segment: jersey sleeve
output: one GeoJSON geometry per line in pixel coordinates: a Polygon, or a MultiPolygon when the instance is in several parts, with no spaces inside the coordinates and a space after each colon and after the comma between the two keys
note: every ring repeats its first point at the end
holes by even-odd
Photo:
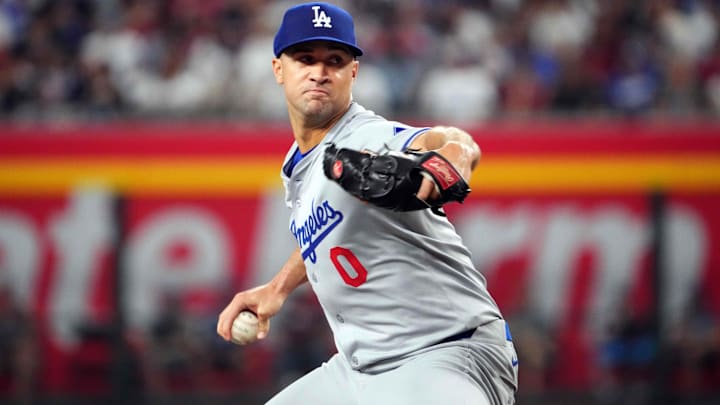
{"type": "Polygon", "coordinates": [[[380,123],[376,122],[361,126],[345,133],[343,136],[339,136],[333,140],[339,147],[345,147],[357,150],[366,150],[378,153],[388,150],[403,151],[421,134],[430,129],[430,128],[413,127],[401,124],[386,121],[380,123]]]}
{"type": "Polygon", "coordinates": [[[286,168],[294,153],[297,148],[297,144],[294,142],[283,160],[283,163],[280,172],[280,176],[282,181],[284,193],[284,200],[286,207],[292,209],[292,201],[289,189],[290,177],[288,173],[286,173],[286,168]]]}
{"type": "Polygon", "coordinates": [[[388,144],[389,148],[393,150],[400,151],[405,151],[412,143],[417,137],[430,129],[430,127],[401,127],[395,126],[394,129],[395,133],[392,139],[388,144]]]}
{"type": "Polygon", "coordinates": [[[292,203],[288,186],[289,182],[286,177],[283,176],[283,182],[284,198],[284,202],[286,206],[288,209],[292,209],[292,203]]]}

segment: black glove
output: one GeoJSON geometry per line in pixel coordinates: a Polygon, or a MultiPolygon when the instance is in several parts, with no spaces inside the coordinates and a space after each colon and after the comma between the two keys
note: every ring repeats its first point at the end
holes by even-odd
{"type": "Polygon", "coordinates": [[[325,149],[324,160],[324,173],[330,179],[336,182],[346,191],[360,199],[380,207],[398,211],[409,211],[440,207],[450,201],[462,202],[471,190],[461,175],[452,164],[439,154],[434,151],[398,153],[375,154],[357,151],[345,148],[337,149],[333,143],[325,149]],[[428,176],[435,182],[441,198],[426,202],[415,197],[424,176],[428,176]]]}

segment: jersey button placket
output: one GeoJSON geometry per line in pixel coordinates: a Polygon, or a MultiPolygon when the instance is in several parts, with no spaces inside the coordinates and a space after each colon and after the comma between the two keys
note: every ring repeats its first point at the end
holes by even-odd
{"type": "Polygon", "coordinates": [[[339,314],[337,314],[336,317],[337,321],[341,323],[344,323],[345,322],[343,317],[339,314]]]}
{"type": "Polygon", "coordinates": [[[351,361],[354,366],[358,366],[359,362],[359,358],[358,360],[357,356],[352,356],[351,361]]]}

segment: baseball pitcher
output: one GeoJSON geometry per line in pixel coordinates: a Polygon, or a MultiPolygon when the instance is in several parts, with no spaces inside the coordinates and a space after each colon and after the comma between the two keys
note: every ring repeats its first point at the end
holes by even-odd
{"type": "Polygon", "coordinates": [[[485,279],[472,265],[469,252],[443,212],[443,205],[461,202],[470,191],[466,182],[480,158],[480,148],[465,131],[452,127],[419,128],[387,120],[353,102],[351,90],[357,78],[362,50],[356,42],[352,17],[343,9],[325,3],[304,3],[287,10],[275,37],[272,67],[276,80],[284,89],[294,141],[281,168],[286,202],[291,213],[288,227],[297,242],[297,248],[271,282],[237,294],[218,317],[217,334],[230,341],[232,321],[244,310],[252,310],[258,317],[258,339],[267,336],[270,318],[279,311],[289,294],[302,283],[310,282],[332,330],[337,351],[330,359],[277,394],[268,403],[274,405],[296,404],[359,405],[479,404],[512,405],[517,387],[517,359],[508,327],[486,287],[485,279]]]}

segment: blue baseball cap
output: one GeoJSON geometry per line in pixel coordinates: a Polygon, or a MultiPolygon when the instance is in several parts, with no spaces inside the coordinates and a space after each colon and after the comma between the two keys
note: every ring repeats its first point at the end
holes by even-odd
{"type": "Polygon", "coordinates": [[[357,46],[352,16],[345,10],[337,6],[321,2],[303,3],[290,8],[285,12],[282,22],[274,39],[274,53],[276,57],[289,47],[305,42],[316,40],[321,40],[339,43],[349,47],[356,57],[363,54],[362,49],[357,46]]]}

